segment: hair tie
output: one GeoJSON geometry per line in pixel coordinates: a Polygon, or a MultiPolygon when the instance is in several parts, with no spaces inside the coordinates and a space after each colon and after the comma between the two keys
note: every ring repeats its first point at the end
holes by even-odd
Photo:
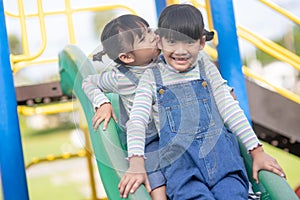
{"type": "Polygon", "coordinates": [[[206,41],[211,41],[212,40],[214,36],[214,32],[213,31],[209,31],[205,29],[204,30],[204,34],[206,37],[206,41]]]}
{"type": "Polygon", "coordinates": [[[103,62],[102,58],[104,54],[105,55],[106,54],[105,50],[103,50],[93,55],[93,61],[96,61],[103,62]]]}

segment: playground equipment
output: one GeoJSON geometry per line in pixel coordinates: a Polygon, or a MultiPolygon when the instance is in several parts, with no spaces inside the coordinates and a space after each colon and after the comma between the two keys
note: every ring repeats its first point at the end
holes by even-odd
{"type": "MultiPolygon", "coordinates": [[[[0,74],[2,78],[0,86],[1,90],[3,89],[5,98],[1,98],[1,116],[7,116],[2,122],[4,129],[1,133],[3,136],[1,140],[1,167],[3,191],[5,199],[28,199],[27,187],[22,154],[22,147],[18,130],[18,120],[16,114],[16,98],[13,92],[12,78],[10,73],[9,56],[6,33],[5,31],[0,34],[1,48],[0,46],[1,64],[0,74]],[[11,174],[13,174],[17,177],[11,180],[11,174]],[[16,186],[18,189],[18,193],[14,193],[16,186]]],[[[214,0],[206,0],[206,7],[213,20],[210,20],[210,28],[214,28],[219,33],[217,49],[218,49],[218,59],[222,66],[229,67],[221,70],[222,74],[234,88],[240,102],[248,117],[249,113],[246,90],[241,69],[241,64],[237,44],[237,32],[240,37],[247,38],[254,36],[240,27],[236,30],[231,0],[221,2],[214,0]],[[228,48],[232,50],[228,55],[228,48]],[[225,8],[220,10],[217,8],[225,8]]],[[[127,166],[124,160],[125,154],[120,147],[117,139],[118,127],[111,122],[110,127],[107,132],[94,132],[90,127],[90,133],[97,161],[99,173],[104,174],[103,181],[109,198],[114,199],[118,199],[118,192],[116,186],[120,177],[127,166]],[[113,135],[107,134],[109,131],[113,135]]],[[[81,101],[86,115],[87,121],[90,121],[93,112],[86,98],[82,96],[82,92],[78,87],[82,85],[80,79],[91,73],[95,73],[87,59],[81,51],[75,47],[69,46],[60,53],[60,58],[61,72],[62,76],[61,80],[65,94],[69,94],[73,91],[81,101]],[[82,70],[83,65],[88,69],[82,70]]],[[[262,192],[264,199],[295,199],[297,198],[286,182],[273,174],[266,172],[261,172],[259,176],[261,180],[261,185],[254,185],[255,190],[262,192]]],[[[75,44],[76,42],[72,20],[72,13],[86,11],[89,9],[71,9],[69,0],[66,0],[66,11],[60,12],[43,12],[41,1],[37,1],[38,5],[39,14],[28,15],[28,17],[36,17],[40,20],[42,37],[46,40],[45,29],[43,23],[45,15],[66,14],[68,21],[70,43],[75,44]]],[[[276,52],[278,48],[271,43],[266,43],[263,39],[256,43],[259,48],[270,48],[279,60],[284,60],[295,67],[300,66],[299,56],[279,50],[286,56],[278,56],[276,52]]],[[[20,70],[23,66],[17,64],[21,61],[34,61],[43,51],[44,47],[35,55],[30,55],[28,45],[24,39],[25,48],[24,55],[11,57],[14,65],[13,69],[16,71],[20,70]]],[[[293,111],[299,109],[299,97],[278,88],[273,87],[279,94],[289,98],[297,105],[293,111]]],[[[132,199],[148,199],[149,196],[142,187],[136,194],[129,197],[132,199]]],[[[5,27],[3,8],[3,0],[0,0],[0,16],[1,22],[0,27],[5,27]]],[[[166,6],[166,2],[157,0],[156,5],[157,14],[166,6]]],[[[288,137],[294,137],[294,133],[284,132],[287,130],[281,130],[278,132],[288,137]]],[[[248,69],[244,67],[244,73],[254,78],[253,73],[248,69]]],[[[245,156],[248,172],[251,167],[251,160],[245,156]]],[[[116,96],[112,95],[112,101],[115,106],[118,102],[116,96]]],[[[135,13],[132,9],[119,5],[115,6],[117,7],[124,8],[130,12],[135,13]]],[[[194,5],[199,6],[198,1],[191,1],[194,5]]],[[[24,23],[25,14],[19,16],[24,23]]],[[[57,59],[47,59],[51,62],[57,62],[57,59]]],[[[177,3],[177,1],[168,1],[168,3],[177,3]]],[[[105,9],[114,7],[114,6],[106,6],[105,9]]],[[[280,9],[271,4],[276,10],[280,9]]],[[[66,106],[66,110],[73,109],[66,106]]],[[[257,123],[261,119],[255,118],[257,123]]],[[[289,18],[295,18],[291,15],[288,15],[289,18]]],[[[295,20],[299,25],[299,20],[295,20]]],[[[89,10],[97,10],[95,8],[89,10]]],[[[53,85],[57,86],[57,82],[53,85]]]]}

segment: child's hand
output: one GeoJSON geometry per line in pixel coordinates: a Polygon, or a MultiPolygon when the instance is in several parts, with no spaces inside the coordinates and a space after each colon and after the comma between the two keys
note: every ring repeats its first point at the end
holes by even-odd
{"type": "Polygon", "coordinates": [[[122,178],[118,186],[120,193],[120,197],[123,198],[127,198],[127,197],[129,193],[133,194],[143,182],[148,192],[152,191],[151,190],[150,184],[145,170],[144,163],[144,159],[145,158],[136,156],[130,158],[130,166],[129,168],[122,178]]]}
{"type": "Polygon", "coordinates": [[[251,151],[250,154],[252,155],[253,161],[252,171],[253,173],[253,178],[258,184],[258,172],[261,170],[266,170],[274,173],[284,178],[286,177],[284,172],[283,170],[275,159],[269,155],[264,152],[262,147],[260,146],[251,151]]]}
{"type": "Polygon", "coordinates": [[[108,123],[111,117],[117,122],[117,118],[114,112],[111,104],[109,103],[105,103],[101,105],[100,108],[97,109],[95,114],[92,120],[92,125],[95,131],[96,130],[97,130],[100,124],[100,123],[104,121],[103,128],[103,130],[106,130],[108,123]]]}

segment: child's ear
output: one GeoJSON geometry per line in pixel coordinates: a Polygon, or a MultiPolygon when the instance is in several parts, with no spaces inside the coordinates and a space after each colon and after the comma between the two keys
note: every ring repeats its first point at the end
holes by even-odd
{"type": "Polygon", "coordinates": [[[205,46],[206,40],[206,36],[204,35],[203,35],[201,40],[200,41],[200,45],[201,51],[205,46]]]}
{"type": "Polygon", "coordinates": [[[162,50],[162,43],[161,38],[158,38],[158,42],[157,45],[158,49],[162,50]]]}
{"type": "Polygon", "coordinates": [[[129,64],[135,61],[134,56],[130,53],[121,53],[118,55],[119,61],[120,59],[123,63],[128,64],[129,64]]]}

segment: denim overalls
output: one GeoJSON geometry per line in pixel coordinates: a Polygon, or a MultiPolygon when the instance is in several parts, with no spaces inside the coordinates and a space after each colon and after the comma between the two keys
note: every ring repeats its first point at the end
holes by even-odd
{"type": "MultiPolygon", "coordinates": [[[[159,156],[158,152],[159,146],[159,138],[157,130],[155,125],[154,120],[150,119],[151,120],[148,124],[147,130],[146,130],[145,153],[145,157],[148,159],[145,159],[145,166],[150,184],[152,190],[163,185],[165,185],[165,179],[160,170],[159,163],[159,156]]],[[[120,140],[122,145],[127,144],[126,131],[126,124],[129,119],[121,98],[119,98],[119,102],[120,116],[119,123],[125,134],[119,135],[120,140]]],[[[139,79],[126,67],[122,65],[118,67],[119,71],[125,75],[129,80],[137,86],[139,82],[139,79]]]]}
{"type": "Polygon", "coordinates": [[[200,75],[200,79],[166,86],[164,87],[159,69],[153,68],[157,89],[157,95],[160,123],[160,139],[159,143],[160,151],[160,165],[167,181],[166,185],[168,198],[175,200],[199,199],[208,200],[214,199],[235,200],[246,200],[248,197],[248,180],[242,157],[241,158],[236,136],[227,130],[217,108],[209,82],[206,78],[202,64],[199,60],[200,75]]]}

